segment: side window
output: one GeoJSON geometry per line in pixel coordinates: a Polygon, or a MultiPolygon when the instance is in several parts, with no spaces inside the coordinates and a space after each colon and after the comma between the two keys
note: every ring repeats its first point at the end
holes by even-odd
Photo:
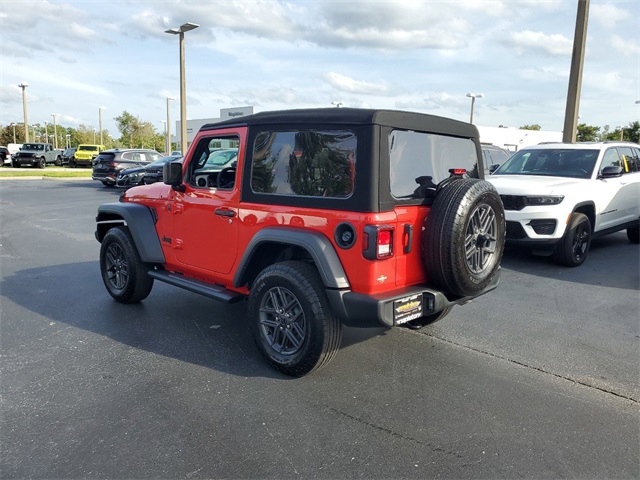
{"type": "Polygon", "coordinates": [[[132,152],[131,155],[131,160],[136,161],[140,161],[141,156],[139,152],[132,152]]]}
{"type": "Polygon", "coordinates": [[[251,176],[251,187],[254,193],[339,198],[349,197],[355,188],[356,136],[354,132],[339,130],[328,131],[304,130],[302,131],[267,131],[259,133],[256,137],[253,148],[253,162],[251,176]]]}
{"type": "Polygon", "coordinates": [[[231,189],[235,186],[236,176],[236,169],[239,147],[239,136],[221,136],[204,137],[197,144],[188,167],[185,179],[192,186],[198,188],[219,188],[225,190],[231,189]]]}
{"type": "MultiPolygon", "coordinates": [[[[604,168],[608,166],[623,166],[619,155],[617,149],[614,147],[606,150],[604,154],[599,173],[601,173],[604,168]]],[[[624,166],[623,169],[624,171],[624,166]]]]}
{"type": "Polygon", "coordinates": [[[638,172],[640,169],[638,154],[640,149],[630,147],[617,147],[621,157],[623,168],[623,173],[629,173],[638,172]]]}
{"type": "Polygon", "coordinates": [[[122,154],[121,158],[124,160],[131,160],[132,158],[132,156],[130,152],[126,152],[122,154]]]}

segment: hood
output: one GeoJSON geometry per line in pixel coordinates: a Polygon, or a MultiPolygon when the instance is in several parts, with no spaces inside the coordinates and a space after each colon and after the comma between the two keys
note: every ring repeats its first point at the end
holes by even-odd
{"type": "Polygon", "coordinates": [[[485,179],[493,184],[500,195],[515,195],[566,194],[567,190],[574,188],[578,188],[588,180],[581,179],[561,177],[540,176],[526,175],[491,175],[485,179]]]}

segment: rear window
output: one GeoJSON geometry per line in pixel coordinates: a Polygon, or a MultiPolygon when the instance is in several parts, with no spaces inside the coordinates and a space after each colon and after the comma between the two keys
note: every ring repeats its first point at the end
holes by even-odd
{"type": "Polygon", "coordinates": [[[465,169],[470,177],[479,179],[478,168],[478,159],[476,145],[471,139],[454,137],[413,131],[393,130],[389,136],[390,178],[390,192],[396,198],[409,198],[424,182],[436,184],[450,176],[449,169],[465,169]]]}
{"type": "Polygon", "coordinates": [[[320,131],[315,129],[302,131],[266,131],[258,134],[254,142],[251,181],[251,189],[256,193],[296,196],[343,198],[350,196],[354,189],[357,138],[354,132],[343,130],[320,131]]]}
{"type": "Polygon", "coordinates": [[[112,161],[114,159],[115,155],[114,153],[105,153],[103,152],[98,155],[95,160],[97,162],[103,161],[104,162],[112,161]]]}

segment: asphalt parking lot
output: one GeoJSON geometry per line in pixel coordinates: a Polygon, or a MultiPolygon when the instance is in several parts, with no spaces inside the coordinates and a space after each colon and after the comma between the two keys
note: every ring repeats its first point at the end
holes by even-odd
{"type": "Polygon", "coordinates": [[[0,421],[0,478],[640,478],[640,250],[620,233],[594,241],[588,261],[576,270],[560,267],[548,260],[509,248],[503,260],[502,282],[496,291],[454,311],[443,321],[420,331],[346,329],[341,350],[330,365],[310,376],[292,380],[267,367],[249,337],[244,304],[226,305],[157,282],[147,301],[129,307],[112,301],[101,282],[97,260],[100,247],[93,235],[97,205],[116,200],[120,192],[89,180],[4,180],[0,180],[0,371],[2,414],[0,421]]]}

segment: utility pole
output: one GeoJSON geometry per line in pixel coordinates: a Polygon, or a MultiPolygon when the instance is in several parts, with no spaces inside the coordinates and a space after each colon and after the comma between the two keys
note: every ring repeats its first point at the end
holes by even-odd
{"type": "Polygon", "coordinates": [[[563,142],[568,143],[576,143],[576,134],[582,78],[587,29],[589,4],[589,0],[578,0],[578,5],[570,74],[567,98],[565,117],[563,133],[563,142]]]}

